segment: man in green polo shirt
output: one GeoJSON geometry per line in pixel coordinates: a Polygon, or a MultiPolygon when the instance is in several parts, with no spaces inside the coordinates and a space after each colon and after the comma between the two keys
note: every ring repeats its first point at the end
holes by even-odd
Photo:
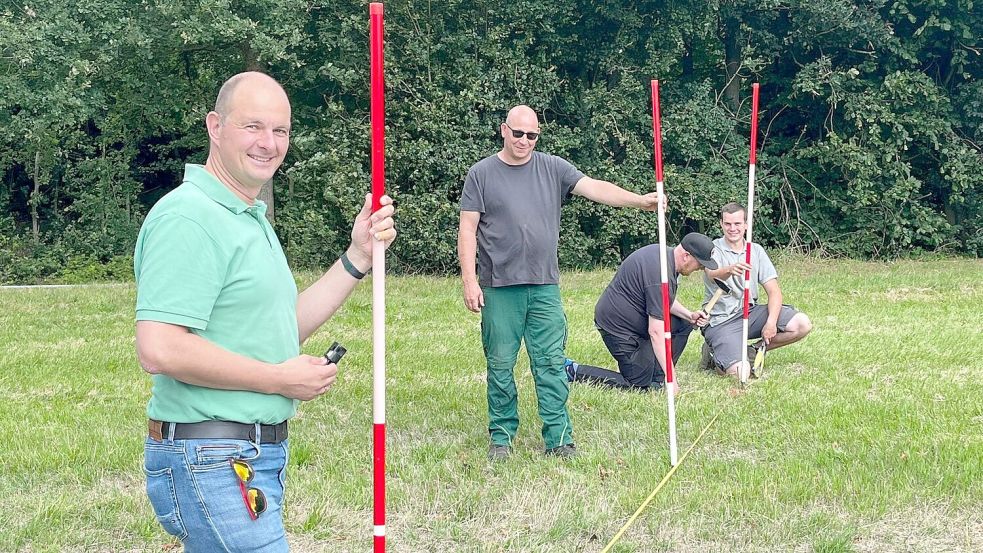
{"type": "Polygon", "coordinates": [[[219,92],[214,111],[208,113],[209,154],[205,166],[187,164],[183,183],[159,201],[148,214],[137,239],[134,264],[137,283],[136,344],[140,364],[153,378],[152,395],[148,405],[149,435],[144,445],[148,495],[158,519],[166,531],[182,540],[186,551],[287,551],[281,512],[287,456],[287,424],[301,400],[311,400],[326,392],[336,379],[337,367],[321,357],[300,354],[300,345],[341,306],[370,267],[372,240],[384,240],[387,246],[395,237],[392,200],[384,196],[381,209],[371,214],[369,196],[353,224],[351,246],[317,282],[299,294],[275,233],[265,217],[266,204],[256,199],[263,185],[271,180],[287,153],[291,123],[289,99],[277,81],[260,73],[243,73],[228,79],[219,92]]]}

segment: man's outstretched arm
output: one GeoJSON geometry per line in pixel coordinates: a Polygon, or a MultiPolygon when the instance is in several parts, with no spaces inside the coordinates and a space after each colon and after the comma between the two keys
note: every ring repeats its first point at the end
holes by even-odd
{"type": "Polygon", "coordinates": [[[654,211],[658,209],[658,194],[654,192],[642,195],[626,190],[610,182],[591,178],[585,176],[578,181],[574,187],[572,193],[596,202],[615,207],[635,207],[647,211],[654,211]]]}

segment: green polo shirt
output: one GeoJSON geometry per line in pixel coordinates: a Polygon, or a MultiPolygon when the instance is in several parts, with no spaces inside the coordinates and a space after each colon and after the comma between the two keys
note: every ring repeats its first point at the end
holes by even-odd
{"type": "MultiPolygon", "coordinates": [[[[300,354],[296,313],[297,289],[281,246],[265,216],[266,206],[262,201],[249,206],[200,165],[187,164],[183,183],[156,203],[145,219],[136,242],[134,265],[137,287],[136,319],[180,325],[223,349],[265,362],[278,363],[300,354]]],[[[163,375],[153,375],[152,395],[146,412],[150,418],[173,422],[194,422],[213,420],[274,424],[294,416],[299,402],[282,396],[246,391],[219,390],[187,384],[163,375]]]]}

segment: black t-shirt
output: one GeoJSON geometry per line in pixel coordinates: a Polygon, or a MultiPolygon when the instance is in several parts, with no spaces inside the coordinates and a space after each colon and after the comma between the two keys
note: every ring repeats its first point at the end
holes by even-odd
{"type": "MultiPolygon", "coordinates": [[[[660,249],[658,244],[651,244],[635,251],[624,260],[595,306],[595,324],[608,333],[624,337],[633,336],[648,337],[648,319],[650,315],[659,320],[663,320],[664,315],[662,302],[660,249]]],[[[670,306],[676,294],[678,276],[674,268],[673,247],[669,246],[667,256],[670,306]]]]}

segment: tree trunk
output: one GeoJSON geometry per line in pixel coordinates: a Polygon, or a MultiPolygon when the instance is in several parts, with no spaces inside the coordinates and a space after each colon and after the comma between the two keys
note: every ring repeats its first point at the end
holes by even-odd
{"type": "Polygon", "coordinates": [[[35,159],[33,175],[34,181],[34,187],[29,199],[29,203],[31,207],[32,233],[33,239],[36,244],[39,243],[39,222],[38,205],[40,202],[40,165],[41,153],[39,149],[35,154],[35,159]]]}
{"type": "Polygon", "coordinates": [[[740,103],[740,95],[742,80],[738,73],[742,63],[742,52],[739,40],[740,22],[735,16],[724,16],[719,33],[723,43],[725,58],[725,80],[724,97],[727,104],[734,113],[738,111],[740,103]]]}
{"type": "Polygon", "coordinates": [[[258,62],[258,57],[248,41],[243,41],[240,46],[240,51],[243,58],[244,71],[252,71],[265,72],[265,65],[258,62]]]}
{"type": "Polygon", "coordinates": [[[271,179],[263,185],[257,198],[267,204],[266,218],[267,218],[271,225],[273,225],[275,221],[275,211],[273,185],[275,179],[271,179]]]}
{"type": "Polygon", "coordinates": [[[692,41],[688,40],[684,37],[683,54],[680,62],[682,77],[691,78],[695,75],[694,67],[693,48],[692,41]]]}

